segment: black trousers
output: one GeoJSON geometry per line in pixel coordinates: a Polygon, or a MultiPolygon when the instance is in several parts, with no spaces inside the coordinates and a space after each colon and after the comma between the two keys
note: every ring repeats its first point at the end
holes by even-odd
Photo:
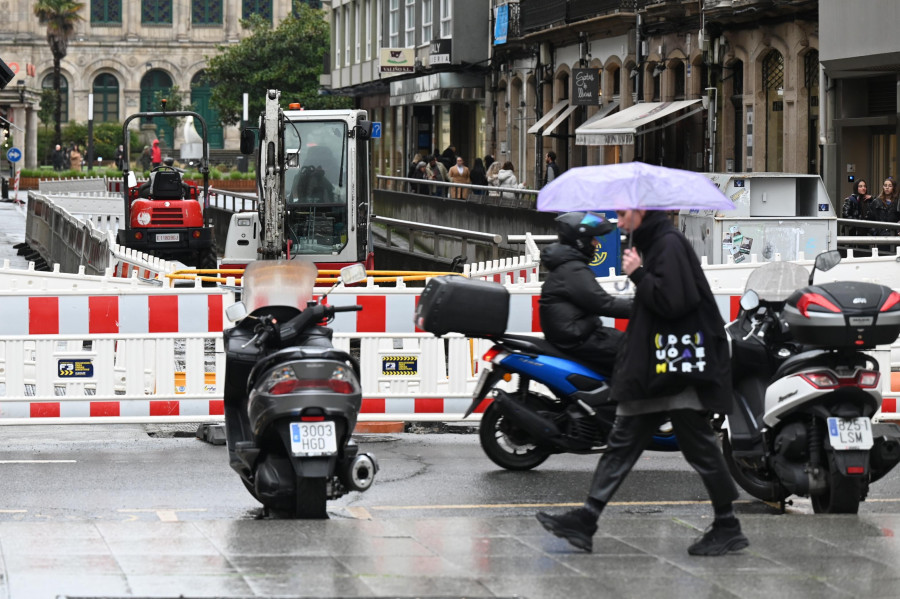
{"type": "Polygon", "coordinates": [[[693,410],[676,410],[667,412],[617,417],[607,443],[607,449],[597,465],[590,488],[589,497],[605,506],[625,479],[657,430],[667,418],[671,419],[680,450],[688,462],[700,475],[714,507],[726,507],[738,497],[738,491],[727,467],[706,413],[693,410]]]}

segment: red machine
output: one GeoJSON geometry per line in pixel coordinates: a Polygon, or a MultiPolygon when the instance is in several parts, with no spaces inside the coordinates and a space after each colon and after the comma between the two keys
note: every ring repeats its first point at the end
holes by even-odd
{"type": "Polygon", "coordinates": [[[203,215],[207,207],[208,187],[207,126],[201,115],[191,111],[174,111],[170,112],[149,112],[137,113],[128,117],[123,125],[123,135],[126,146],[123,174],[125,182],[125,227],[118,231],[117,242],[121,245],[168,260],[178,260],[188,265],[203,269],[214,269],[218,267],[214,233],[213,229],[205,224],[203,215]],[[128,123],[136,118],[175,117],[173,116],[192,116],[202,124],[203,152],[199,170],[203,176],[202,191],[194,181],[186,182],[182,179],[181,171],[170,165],[162,165],[151,171],[150,180],[140,185],[128,186],[129,174],[128,155],[128,123]]]}

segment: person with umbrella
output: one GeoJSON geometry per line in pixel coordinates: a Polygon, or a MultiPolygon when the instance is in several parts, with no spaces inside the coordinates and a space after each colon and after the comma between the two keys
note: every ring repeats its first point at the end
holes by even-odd
{"type": "MultiPolygon", "coordinates": [[[[686,238],[676,229],[664,211],[627,207],[643,201],[652,209],[657,198],[643,195],[643,182],[635,182],[636,194],[624,193],[623,180],[610,187],[594,187],[595,209],[616,209],[619,228],[631,236],[634,246],[624,250],[622,268],[635,287],[634,306],[612,378],[612,400],[617,401],[617,417],[607,440],[607,449],[597,465],[584,506],[557,516],[539,512],[536,517],[546,530],[589,552],[600,515],[641,454],[655,431],[668,419],[672,424],[682,453],[702,479],[716,514],[712,525],[687,551],[692,555],[721,555],[748,547],[732,505],[738,494],[710,424],[709,413],[728,414],[733,406],[728,346],[723,322],[700,263],[686,238]],[[609,194],[607,206],[601,206],[604,190],[609,194]]],[[[552,191],[537,205],[546,207],[556,188],[568,186],[564,181],[593,175],[571,170],[545,188],[552,191]]],[[[695,179],[691,201],[709,184],[708,179],[695,179]]],[[[710,192],[710,198],[724,206],[733,205],[716,189],[723,202],[710,192]]]]}

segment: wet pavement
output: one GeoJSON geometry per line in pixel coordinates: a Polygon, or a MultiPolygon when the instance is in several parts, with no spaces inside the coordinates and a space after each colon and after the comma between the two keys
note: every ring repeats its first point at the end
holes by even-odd
{"type": "Polygon", "coordinates": [[[900,557],[897,515],[804,516],[742,515],[751,546],[738,554],[715,558],[690,557],[685,549],[708,523],[707,519],[670,517],[663,515],[616,516],[602,520],[591,555],[572,550],[564,541],[546,534],[531,517],[462,517],[366,520],[333,518],[327,521],[206,521],[157,523],[139,522],[0,522],[3,568],[0,596],[39,599],[57,597],[525,597],[545,599],[583,597],[759,597],[897,597],[900,581],[896,568],[900,557]]]}

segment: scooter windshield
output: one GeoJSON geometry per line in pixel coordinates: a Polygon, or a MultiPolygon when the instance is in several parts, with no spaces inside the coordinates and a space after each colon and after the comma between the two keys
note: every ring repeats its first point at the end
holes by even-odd
{"type": "Polygon", "coordinates": [[[313,296],[313,290],[318,270],[313,263],[295,260],[257,260],[248,264],[242,280],[242,300],[249,314],[264,306],[287,306],[296,308],[302,311],[313,296]]]}
{"type": "Polygon", "coordinates": [[[750,275],[745,286],[745,292],[751,289],[755,291],[761,301],[777,302],[786,300],[794,291],[807,285],[809,273],[804,267],[792,262],[771,262],[757,268],[750,275]]]}

